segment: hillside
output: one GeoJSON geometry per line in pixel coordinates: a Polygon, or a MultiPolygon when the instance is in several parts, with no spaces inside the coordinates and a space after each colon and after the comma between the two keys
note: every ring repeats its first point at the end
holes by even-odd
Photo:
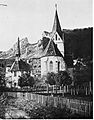
{"type": "Polygon", "coordinates": [[[72,53],[75,59],[76,58],[81,57],[86,57],[84,58],[89,57],[91,60],[92,58],[92,56],[93,52],[92,54],[93,50],[93,28],[83,28],[85,29],[80,29],[68,30],[64,30],[65,36],[65,54],[69,54],[72,53]]]}
{"type": "MultiPolygon", "coordinates": [[[[65,42],[64,40],[65,46],[65,55],[67,55],[72,54],[74,58],[83,57],[90,57],[88,58],[92,59],[92,54],[93,44],[92,46],[93,40],[93,28],[85,28],[83,29],[78,29],[70,30],[64,29],[64,33],[65,35],[64,34],[65,42]]],[[[20,40],[21,52],[21,57],[24,58],[28,58],[35,54],[37,49],[37,45],[40,49],[41,47],[42,42],[43,44],[43,39],[42,41],[38,41],[38,43],[32,44],[29,43],[27,38],[23,38],[25,39],[20,40]]],[[[13,46],[13,47],[8,50],[9,51],[4,52],[0,52],[0,59],[14,59],[17,52],[17,41],[13,46]]]]}

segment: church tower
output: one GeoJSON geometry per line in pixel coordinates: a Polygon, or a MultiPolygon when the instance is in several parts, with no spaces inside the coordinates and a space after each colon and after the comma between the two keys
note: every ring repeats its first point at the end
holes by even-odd
{"type": "Polygon", "coordinates": [[[62,30],[61,31],[61,27],[58,15],[57,8],[57,4],[55,5],[56,9],[55,14],[54,22],[51,34],[51,36],[53,40],[62,54],[64,57],[64,34],[62,30]]]}

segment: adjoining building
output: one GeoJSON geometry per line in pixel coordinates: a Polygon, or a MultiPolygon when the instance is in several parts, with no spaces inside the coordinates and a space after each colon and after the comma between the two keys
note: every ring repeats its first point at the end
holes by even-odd
{"type": "Polygon", "coordinates": [[[18,51],[16,55],[15,60],[12,65],[7,65],[6,70],[6,86],[9,87],[18,87],[18,80],[20,76],[24,73],[30,73],[30,65],[28,64],[20,58],[20,46],[19,37],[18,40],[18,51]]]}

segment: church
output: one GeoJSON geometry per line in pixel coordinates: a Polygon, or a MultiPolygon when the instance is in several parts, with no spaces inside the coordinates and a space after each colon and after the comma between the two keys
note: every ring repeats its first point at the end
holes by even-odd
{"type": "MultiPolygon", "coordinates": [[[[34,53],[30,53],[28,56],[28,51],[26,47],[25,58],[22,58],[20,50],[20,41],[18,37],[17,53],[15,59],[15,60],[11,66],[7,66],[6,69],[6,77],[9,78],[7,83],[9,83],[8,86],[11,83],[12,86],[18,86],[18,79],[23,73],[27,72],[31,73],[31,75],[40,79],[44,76],[51,72],[58,73],[60,71],[64,71],[68,70],[70,71],[70,75],[72,75],[72,67],[69,67],[65,58],[65,54],[64,37],[64,32],[62,31],[58,15],[57,8],[56,6],[54,22],[53,24],[52,31],[50,32],[44,31],[42,35],[42,39],[37,42],[37,43],[31,45],[36,48],[34,53]]],[[[70,64],[70,59],[69,62],[70,64]]]]}
{"type": "Polygon", "coordinates": [[[64,32],[62,31],[59,19],[57,10],[57,6],[56,5],[55,16],[53,25],[52,30],[51,32],[44,31],[42,35],[42,40],[39,40],[37,44],[37,49],[34,55],[29,56],[29,59],[27,56],[29,63],[30,65],[31,63],[32,69],[32,75],[37,76],[41,78],[42,76],[47,74],[48,72],[52,72],[57,73],[59,71],[63,71],[67,70],[67,66],[66,62],[64,58],[64,52],[65,54],[64,47],[64,32]]]}

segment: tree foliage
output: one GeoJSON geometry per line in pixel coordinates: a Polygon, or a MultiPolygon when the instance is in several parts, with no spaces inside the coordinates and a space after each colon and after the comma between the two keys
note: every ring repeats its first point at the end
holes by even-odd
{"type": "Polygon", "coordinates": [[[30,74],[26,74],[28,73],[24,74],[23,75],[19,77],[18,84],[20,87],[28,86],[32,87],[33,86],[35,82],[34,83],[34,79],[31,75],[30,77],[30,74]]]}
{"type": "Polygon", "coordinates": [[[59,71],[58,73],[54,73],[52,72],[47,74],[47,81],[46,82],[51,85],[60,85],[61,87],[62,83],[64,85],[70,85],[72,82],[71,78],[67,72],[65,71],[59,71]]]}
{"type": "Polygon", "coordinates": [[[74,75],[75,85],[83,85],[81,84],[89,83],[89,81],[93,82],[93,67],[92,62],[88,61],[87,60],[84,67],[82,64],[77,65],[79,64],[77,63],[74,70],[74,75]]]}
{"type": "Polygon", "coordinates": [[[70,85],[72,82],[71,78],[67,72],[68,71],[59,71],[57,74],[57,82],[61,87],[62,83],[64,85],[70,85]]]}
{"type": "Polygon", "coordinates": [[[65,36],[65,54],[69,54],[71,50],[75,58],[81,57],[85,57],[84,58],[88,56],[90,56],[91,60],[92,59],[93,49],[92,51],[93,47],[93,28],[83,28],[85,29],[80,29],[68,30],[64,30],[65,36]]]}
{"type": "Polygon", "coordinates": [[[47,79],[46,83],[50,84],[51,85],[55,85],[56,84],[55,77],[55,73],[51,72],[52,73],[47,73],[47,79]]]}
{"type": "Polygon", "coordinates": [[[0,87],[4,87],[5,85],[5,78],[4,77],[0,75],[0,87]]]}

